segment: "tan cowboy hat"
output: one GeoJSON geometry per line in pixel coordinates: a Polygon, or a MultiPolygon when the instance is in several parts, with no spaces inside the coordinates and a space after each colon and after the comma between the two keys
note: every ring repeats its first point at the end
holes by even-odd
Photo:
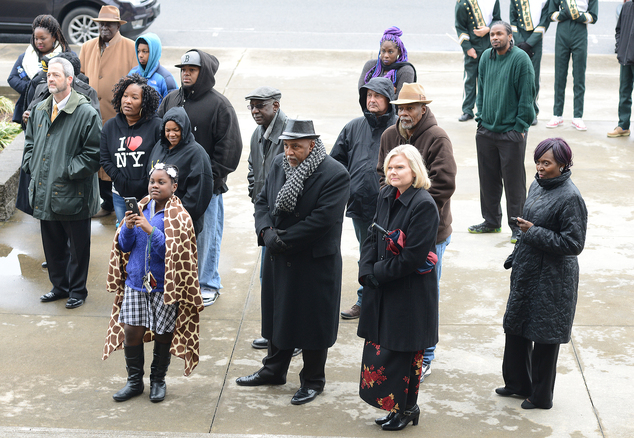
{"type": "Polygon", "coordinates": [[[400,105],[412,103],[419,103],[428,104],[432,102],[432,100],[427,100],[423,86],[417,83],[404,83],[401,89],[397,100],[390,102],[391,104],[400,105]]]}
{"type": "Polygon", "coordinates": [[[116,6],[108,5],[102,7],[97,18],[93,18],[93,21],[98,22],[117,22],[122,25],[128,22],[120,19],[120,11],[116,6]]]}

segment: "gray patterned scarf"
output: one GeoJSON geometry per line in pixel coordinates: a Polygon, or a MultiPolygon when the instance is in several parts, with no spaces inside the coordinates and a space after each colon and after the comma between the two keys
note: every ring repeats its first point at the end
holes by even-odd
{"type": "Polygon", "coordinates": [[[275,203],[275,209],[273,215],[278,216],[293,212],[296,206],[299,195],[302,193],[305,181],[309,178],[326,157],[326,151],[322,141],[318,137],[315,141],[313,149],[306,159],[296,167],[292,167],[285,158],[282,162],[282,164],[286,177],[286,181],[278,193],[275,203]]]}

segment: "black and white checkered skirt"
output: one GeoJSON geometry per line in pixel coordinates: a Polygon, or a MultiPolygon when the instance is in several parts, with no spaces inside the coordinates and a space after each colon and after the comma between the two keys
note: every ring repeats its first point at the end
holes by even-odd
{"type": "Polygon", "coordinates": [[[120,313],[119,318],[119,322],[134,326],[140,326],[145,327],[158,334],[170,333],[174,331],[178,308],[178,303],[170,305],[165,305],[163,295],[163,293],[157,292],[151,293],[139,292],[125,285],[125,291],[120,313]]]}

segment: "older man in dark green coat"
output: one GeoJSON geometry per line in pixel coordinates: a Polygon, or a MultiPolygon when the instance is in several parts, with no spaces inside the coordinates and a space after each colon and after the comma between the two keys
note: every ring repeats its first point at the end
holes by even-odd
{"type": "Polygon", "coordinates": [[[47,82],[51,95],[34,110],[27,124],[23,170],[32,176],[29,188],[29,200],[35,218],[40,220],[42,239],[52,290],[40,298],[42,302],[49,302],[68,297],[66,307],[70,309],[83,305],[87,295],[86,283],[90,256],[90,219],[99,209],[98,183],[96,173],[99,168],[99,147],[101,131],[101,120],[99,114],[91,105],[88,99],[71,88],[74,77],[73,67],[66,59],[54,58],[49,64],[47,82]]]}

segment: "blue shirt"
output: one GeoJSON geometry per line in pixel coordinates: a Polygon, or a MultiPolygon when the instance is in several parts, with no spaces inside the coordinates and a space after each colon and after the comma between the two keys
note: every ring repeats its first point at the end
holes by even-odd
{"type": "MultiPolygon", "coordinates": [[[[118,240],[120,248],[123,252],[130,252],[129,260],[126,266],[127,277],[125,283],[129,287],[137,291],[146,292],[146,290],[143,286],[143,278],[146,272],[146,253],[149,235],[144,232],[141,228],[137,227],[130,229],[123,222],[118,240]]],[[[163,292],[164,285],[165,265],[165,245],[164,222],[164,211],[154,212],[155,201],[150,199],[150,202],[142,212],[150,224],[155,228],[152,235],[149,268],[157,282],[156,287],[152,289],[152,292],[163,292]]]]}

